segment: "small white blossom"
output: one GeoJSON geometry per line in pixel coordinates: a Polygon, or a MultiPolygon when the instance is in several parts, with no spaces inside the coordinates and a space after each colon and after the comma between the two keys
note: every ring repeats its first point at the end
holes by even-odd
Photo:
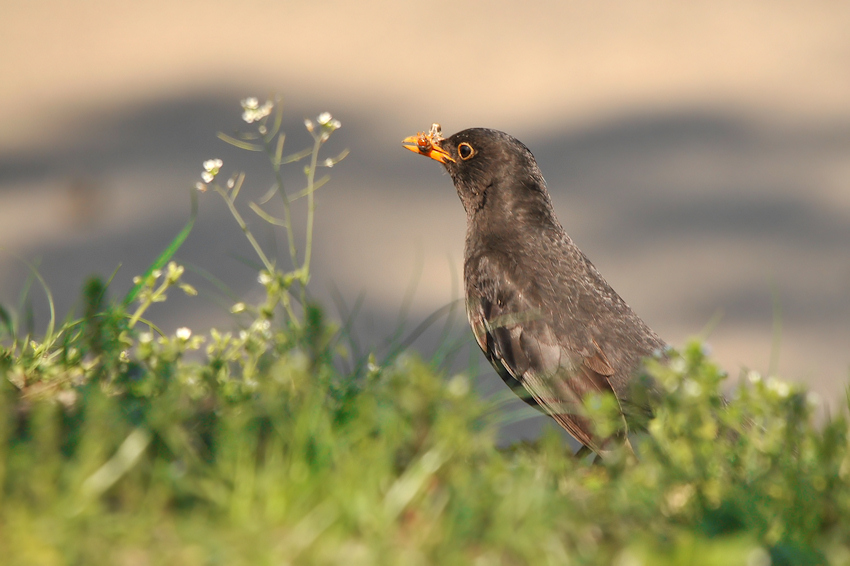
{"type": "Polygon", "coordinates": [[[314,128],[314,126],[313,122],[309,119],[305,119],[304,123],[306,128],[309,132],[313,132],[314,128]]]}
{"type": "Polygon", "coordinates": [[[206,184],[202,182],[198,182],[195,184],[195,188],[200,192],[206,192],[207,188],[206,184]]]}
{"type": "MultiPolygon", "coordinates": [[[[320,126],[327,130],[332,131],[340,128],[341,124],[339,120],[333,118],[329,112],[323,112],[317,117],[317,121],[320,126]]],[[[312,131],[312,127],[308,127],[308,131],[312,131]]]]}
{"type": "Polygon", "coordinates": [[[669,365],[670,368],[677,373],[682,374],[687,370],[687,362],[683,358],[679,357],[671,361],[669,365]]]}
{"type": "Polygon", "coordinates": [[[238,302],[231,307],[231,313],[237,314],[242,312],[246,310],[246,306],[244,302],[238,302]]]}
{"type": "Polygon", "coordinates": [[[258,282],[263,285],[267,285],[272,282],[272,278],[270,274],[266,272],[263,272],[259,274],[258,278],[258,282]]]}
{"type": "Polygon", "coordinates": [[[676,513],[682,510],[691,498],[694,492],[693,486],[689,484],[672,487],[665,495],[665,501],[670,511],[676,513]]]}
{"type": "Polygon", "coordinates": [[[242,119],[247,123],[252,123],[260,120],[270,114],[273,108],[274,104],[272,101],[268,100],[261,107],[256,97],[250,97],[240,101],[243,109],[242,119]]]}
{"type": "Polygon", "coordinates": [[[139,335],[139,342],[142,343],[149,343],[153,341],[153,334],[150,332],[144,332],[139,335]]]}
{"type": "Polygon", "coordinates": [[[190,329],[186,327],[180,327],[175,332],[175,336],[180,339],[185,341],[190,338],[192,333],[190,329]]]}
{"type": "Polygon", "coordinates": [[[701,385],[697,382],[691,379],[686,379],[684,382],[683,387],[685,394],[691,397],[697,397],[702,393],[702,389],[701,385]]]}
{"type": "Polygon", "coordinates": [[[333,167],[334,163],[334,162],[331,158],[327,158],[324,162],[324,166],[329,168],[333,167]]]}
{"type": "Polygon", "coordinates": [[[790,392],[790,386],[786,383],[775,378],[772,377],[767,380],[766,384],[768,389],[776,393],[780,397],[784,398],[788,396],[790,392]]]}
{"type": "Polygon", "coordinates": [[[203,166],[206,171],[211,172],[216,171],[222,167],[223,163],[222,159],[211,159],[204,161],[203,166]]]}
{"type": "Polygon", "coordinates": [[[203,162],[203,168],[205,170],[201,173],[201,177],[204,183],[210,183],[219,172],[224,162],[220,159],[210,159],[203,162]]]}
{"type": "Polygon", "coordinates": [[[232,189],[235,185],[235,179],[236,178],[232,177],[227,181],[227,187],[228,189],[232,189]]]}
{"type": "Polygon", "coordinates": [[[468,380],[463,375],[457,375],[448,382],[447,390],[450,395],[457,398],[467,395],[470,389],[468,380]]]}
{"type": "Polygon", "coordinates": [[[762,379],[760,374],[756,371],[754,370],[750,370],[747,375],[748,380],[753,384],[759,383],[762,379]]]}
{"type": "Polygon", "coordinates": [[[67,390],[63,390],[56,394],[56,400],[66,407],[72,407],[75,403],[77,399],[77,395],[74,389],[68,389],[67,390]]]}

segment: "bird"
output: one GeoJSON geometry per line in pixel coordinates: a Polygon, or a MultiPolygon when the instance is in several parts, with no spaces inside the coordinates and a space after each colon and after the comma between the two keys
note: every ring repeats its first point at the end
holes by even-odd
{"type": "Polygon", "coordinates": [[[545,180],[531,151],[521,142],[507,133],[487,128],[468,128],[444,139],[439,124],[434,123],[429,131],[403,139],[403,147],[440,162],[450,175],[464,209],[467,223],[463,267],[466,307],[470,327],[481,350],[504,382],[526,402],[550,416],[583,446],[579,449],[604,457],[613,450],[615,436],[632,451],[626,431],[637,422],[647,423],[657,386],[642,370],[645,358],[662,357],[668,345],[622,300],[568,235],[556,215],[545,180]],[[613,395],[624,425],[620,434],[601,435],[584,405],[590,395],[613,395]]]}

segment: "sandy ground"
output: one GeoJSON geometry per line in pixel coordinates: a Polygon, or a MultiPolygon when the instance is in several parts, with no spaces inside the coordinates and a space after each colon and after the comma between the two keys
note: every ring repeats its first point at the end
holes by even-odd
{"type": "MultiPolygon", "coordinates": [[[[328,155],[347,147],[352,151],[319,194],[313,292],[327,300],[334,286],[350,305],[361,292],[366,296],[360,319],[366,343],[388,334],[413,282],[418,282],[410,307],[409,328],[458,295],[465,218],[450,182],[437,165],[400,149],[400,140],[438,120],[448,134],[471,125],[505,129],[523,140],[538,158],[565,227],[623,297],[666,339],[675,345],[706,331],[718,361],[735,376],[742,367],[776,371],[785,378],[807,382],[829,401],[841,398],[850,365],[850,33],[850,4],[827,1],[477,2],[440,5],[393,2],[81,2],[6,2],[0,44],[0,304],[13,305],[27,278],[26,260],[37,262],[63,313],[71,308],[87,275],[117,273],[113,289],[120,294],[183,225],[189,212],[189,193],[207,157],[223,157],[226,171],[247,170],[246,200],[258,198],[270,184],[269,170],[260,157],[227,147],[214,134],[239,128],[239,98],[279,92],[285,99],[289,148],[308,144],[301,120],[329,109],[344,125],[329,143],[328,155]]],[[[184,263],[222,279],[239,297],[257,294],[256,274],[243,263],[252,254],[218,196],[201,194],[198,224],[179,256],[184,263]]],[[[206,297],[175,300],[153,314],[164,327],[230,325],[224,309],[206,297]]],[[[253,219],[263,242],[285,243],[253,219]]],[[[302,184],[296,167],[289,178],[292,188],[302,184]]],[[[212,290],[197,273],[189,278],[212,290]]]]}

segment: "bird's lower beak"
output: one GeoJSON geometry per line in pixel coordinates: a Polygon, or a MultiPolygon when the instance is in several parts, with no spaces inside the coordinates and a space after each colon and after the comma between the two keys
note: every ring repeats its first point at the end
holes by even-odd
{"type": "Polygon", "coordinates": [[[408,137],[403,140],[402,146],[412,151],[431,158],[442,163],[455,162],[455,160],[443,149],[437,145],[439,142],[434,141],[430,135],[425,133],[420,133],[417,135],[408,137]]]}

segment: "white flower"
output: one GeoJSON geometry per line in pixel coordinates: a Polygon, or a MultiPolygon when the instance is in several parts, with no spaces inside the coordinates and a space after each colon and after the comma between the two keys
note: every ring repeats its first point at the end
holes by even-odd
{"type": "Polygon", "coordinates": [[[769,377],[766,383],[768,389],[776,393],[780,397],[784,398],[788,396],[790,392],[790,387],[788,383],[784,382],[772,377],[769,377]]]}
{"type": "Polygon", "coordinates": [[[207,189],[207,185],[201,182],[197,182],[195,185],[196,189],[201,192],[205,192],[207,189]]]}
{"type": "Polygon", "coordinates": [[[675,513],[680,511],[688,502],[691,498],[694,492],[693,486],[689,484],[674,487],[665,494],[665,499],[670,511],[675,513]]]}
{"type": "Polygon", "coordinates": [[[219,172],[224,162],[220,159],[209,159],[203,162],[203,168],[205,170],[201,173],[201,177],[204,183],[210,183],[219,172]]]}
{"type": "Polygon", "coordinates": [[[252,123],[260,120],[270,114],[273,108],[274,104],[272,101],[268,100],[261,106],[259,106],[258,98],[253,97],[242,100],[241,102],[243,109],[242,119],[247,123],[252,123]]]}
{"type": "Polygon", "coordinates": [[[334,163],[334,162],[331,158],[327,158],[324,162],[323,165],[329,168],[333,167],[334,163]]]}
{"type": "Polygon", "coordinates": [[[232,189],[235,185],[235,179],[236,178],[232,177],[227,181],[227,187],[228,189],[232,189]]]}
{"type": "Polygon", "coordinates": [[[149,343],[153,341],[153,334],[150,332],[144,332],[139,335],[139,342],[142,343],[149,343]]]}
{"type": "Polygon", "coordinates": [[[203,166],[205,171],[212,172],[216,171],[222,167],[223,163],[222,159],[211,159],[204,161],[203,166]]]}
{"type": "Polygon", "coordinates": [[[687,370],[687,362],[683,358],[679,357],[671,361],[669,365],[670,368],[677,373],[682,374],[687,370]]]}
{"type": "MultiPolygon", "coordinates": [[[[328,112],[323,112],[317,117],[317,121],[319,125],[328,130],[332,131],[341,127],[340,121],[332,118],[332,115],[328,112]]],[[[312,132],[312,127],[308,125],[308,130],[312,132]]]]}
{"type": "Polygon", "coordinates": [[[63,390],[56,394],[56,400],[66,407],[72,407],[75,403],[77,399],[77,395],[74,389],[70,389],[66,390],[63,390]]]}
{"type": "Polygon", "coordinates": [[[190,329],[186,327],[180,327],[175,332],[175,336],[181,340],[185,341],[190,338],[192,333],[190,329]]]}
{"type": "Polygon", "coordinates": [[[701,385],[697,382],[691,379],[686,379],[684,382],[683,387],[685,394],[691,397],[697,397],[702,393],[702,389],[701,385]]]}
{"type": "Polygon", "coordinates": [[[314,128],[314,126],[313,122],[309,119],[305,119],[304,123],[306,128],[309,132],[313,132],[314,128]]]}
{"type": "Polygon", "coordinates": [[[258,278],[258,282],[263,285],[267,285],[272,282],[272,278],[270,274],[266,272],[263,272],[259,274],[258,278]]]}
{"type": "Polygon", "coordinates": [[[761,381],[761,375],[757,372],[758,371],[752,370],[748,372],[747,377],[749,381],[753,384],[755,384],[761,381]]]}
{"type": "Polygon", "coordinates": [[[464,376],[458,375],[450,380],[447,386],[447,390],[450,395],[454,397],[462,397],[468,394],[469,390],[469,382],[464,376]]]}

